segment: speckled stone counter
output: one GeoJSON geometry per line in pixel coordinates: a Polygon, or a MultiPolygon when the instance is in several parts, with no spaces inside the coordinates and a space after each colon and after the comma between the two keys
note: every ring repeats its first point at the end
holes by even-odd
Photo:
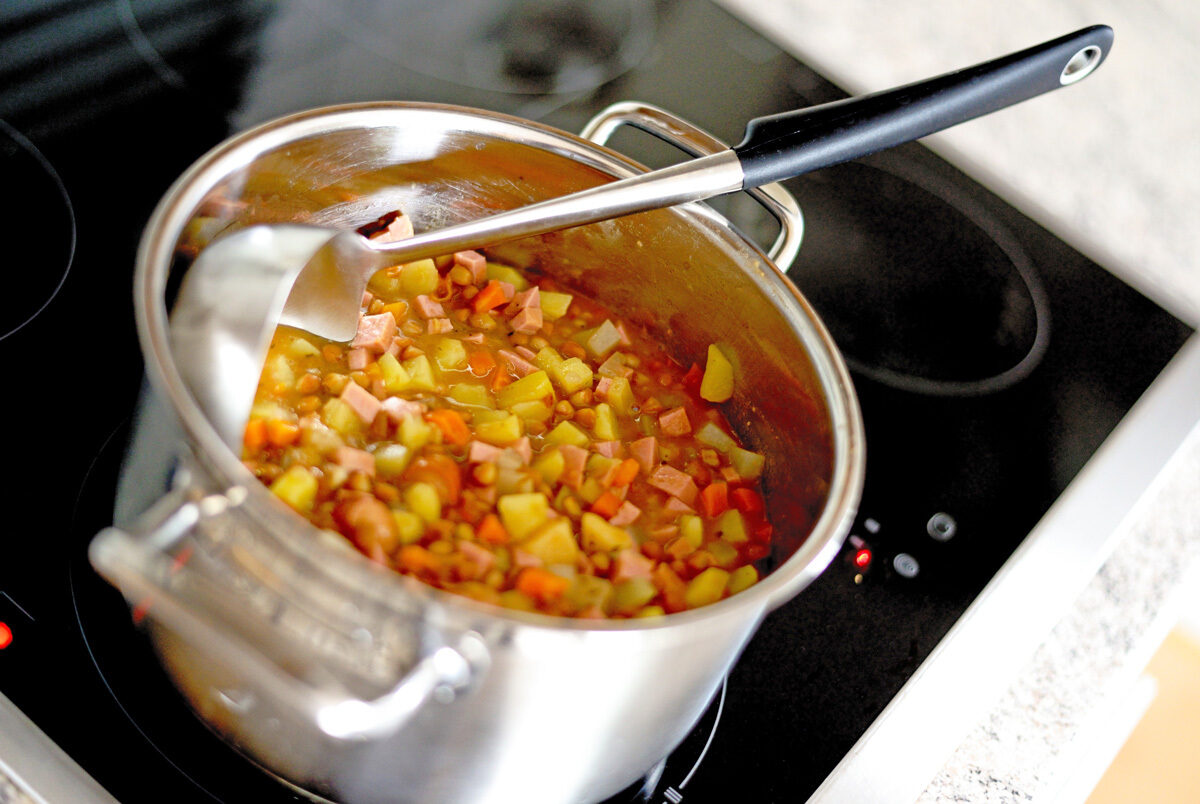
{"type": "MultiPolygon", "coordinates": [[[[1200,127],[1200,67],[1195,58],[1195,42],[1200,40],[1200,5],[1185,2],[1109,0],[1040,3],[1035,0],[983,0],[973,3],[933,0],[906,4],[861,0],[832,4],[806,0],[722,0],[726,6],[852,93],[883,89],[971,64],[1095,23],[1107,23],[1116,30],[1115,50],[1099,71],[1081,84],[929,138],[927,144],[1080,250],[1193,326],[1200,322],[1200,182],[1200,150],[1194,134],[1200,127]]],[[[1077,772],[1093,735],[1102,730],[1177,616],[1184,591],[1200,580],[1200,429],[1194,429],[1113,536],[1113,552],[987,715],[965,737],[918,800],[922,802],[1065,801],[1077,793],[1077,772]]]]}

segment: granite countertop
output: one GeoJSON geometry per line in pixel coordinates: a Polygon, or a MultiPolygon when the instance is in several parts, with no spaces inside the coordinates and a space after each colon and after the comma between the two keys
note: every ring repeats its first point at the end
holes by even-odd
{"type": "MultiPolygon", "coordinates": [[[[852,0],[834,4],[805,0],[723,0],[723,4],[852,93],[880,90],[992,58],[1098,22],[1112,25],[1116,34],[1113,53],[1096,74],[1075,86],[928,138],[929,145],[1056,234],[1194,327],[1200,320],[1200,274],[1192,256],[1200,251],[1200,149],[1194,141],[1200,118],[1195,89],[1200,80],[1194,42],[1200,37],[1200,6],[1181,1],[1078,0],[1049,4],[1028,0],[924,0],[915,4],[852,0]]],[[[1093,736],[1108,720],[1179,613],[1183,593],[1200,579],[1200,428],[1194,427],[1111,539],[1112,551],[1001,697],[962,740],[918,799],[922,802],[1039,800],[1062,801],[1079,795],[1093,736]]]]}

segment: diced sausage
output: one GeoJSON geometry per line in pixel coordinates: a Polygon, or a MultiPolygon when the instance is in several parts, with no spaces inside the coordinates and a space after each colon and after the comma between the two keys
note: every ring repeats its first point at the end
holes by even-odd
{"type": "Polygon", "coordinates": [[[516,441],[510,444],[508,448],[513,450],[521,459],[524,465],[529,465],[532,459],[532,450],[531,443],[528,436],[522,436],[516,441]]]}
{"type": "Polygon", "coordinates": [[[474,565],[476,570],[472,577],[479,578],[486,574],[495,563],[495,556],[490,550],[467,539],[461,539],[456,544],[457,550],[469,563],[474,565]]]}
{"type": "Polygon", "coordinates": [[[383,563],[387,556],[398,544],[398,528],[389,508],[374,496],[362,492],[345,498],[334,507],[332,515],[339,528],[363,552],[374,560],[383,563]]]}
{"type": "Polygon", "coordinates": [[[386,350],[396,335],[397,329],[396,319],[391,313],[387,312],[374,315],[364,315],[360,317],[357,331],[351,346],[355,348],[361,347],[375,353],[381,353],[386,350]]]}
{"type": "Polygon", "coordinates": [[[351,471],[358,471],[363,472],[372,477],[376,474],[375,458],[371,453],[363,450],[343,445],[337,448],[332,455],[333,462],[351,471]]]}
{"type": "Polygon", "coordinates": [[[616,458],[620,457],[623,451],[621,441],[610,440],[606,441],[596,442],[593,446],[597,453],[609,458],[616,458]]]}
{"type": "Polygon", "coordinates": [[[502,452],[501,448],[477,440],[473,440],[468,444],[467,455],[467,460],[472,463],[495,462],[498,460],[502,452]]]}
{"type": "Polygon", "coordinates": [[[691,476],[667,464],[662,464],[652,471],[647,480],[650,485],[663,491],[690,506],[694,501],[698,493],[698,488],[691,476]]]}
{"type": "Polygon", "coordinates": [[[560,481],[569,487],[578,489],[583,480],[583,474],[587,459],[588,453],[584,448],[568,444],[563,444],[558,447],[564,459],[564,469],[560,477],[560,481]]]}
{"type": "Polygon", "coordinates": [[[453,258],[455,263],[464,267],[471,271],[472,279],[472,284],[481,284],[486,278],[486,258],[478,252],[473,250],[467,250],[454,253],[453,258]]]}
{"type": "Polygon", "coordinates": [[[347,364],[350,370],[364,370],[370,362],[370,353],[366,348],[358,347],[350,349],[347,353],[347,364]]]}
{"type": "Polygon", "coordinates": [[[392,396],[383,400],[381,407],[393,423],[398,424],[405,418],[409,416],[422,416],[425,410],[425,406],[418,402],[404,399],[396,396],[392,396]]]}
{"type": "Polygon", "coordinates": [[[696,510],[679,498],[673,496],[668,499],[664,506],[664,510],[676,514],[694,514],[696,510]]]}
{"type": "Polygon", "coordinates": [[[382,403],[374,395],[351,380],[347,384],[339,398],[351,407],[363,422],[369,425],[381,409],[382,403]]]}
{"type": "Polygon", "coordinates": [[[510,319],[510,324],[514,331],[528,334],[536,332],[541,329],[543,322],[543,316],[540,308],[530,308],[523,309],[510,319]]]}
{"type": "Polygon", "coordinates": [[[624,501],[618,509],[616,514],[609,519],[610,524],[617,526],[623,526],[631,524],[639,518],[642,512],[639,507],[628,501],[624,501]]]}
{"type": "Polygon", "coordinates": [[[424,294],[420,294],[415,297],[413,306],[420,317],[427,320],[434,318],[445,318],[445,313],[444,308],[439,302],[424,294]]]}
{"type": "Polygon", "coordinates": [[[632,442],[629,446],[630,455],[638,462],[643,471],[648,474],[654,471],[659,463],[659,450],[657,440],[653,435],[632,442]]]}
{"type": "Polygon", "coordinates": [[[450,319],[445,317],[432,318],[427,321],[426,331],[430,334],[444,334],[453,331],[453,325],[450,319]]]}
{"type": "Polygon", "coordinates": [[[536,308],[540,309],[540,292],[538,286],[533,286],[524,291],[515,293],[508,312],[512,313],[529,308],[536,308]]]}
{"type": "Polygon", "coordinates": [[[659,426],[664,435],[673,436],[680,436],[689,434],[692,429],[686,411],[683,407],[676,407],[661,413],[658,419],[659,426]]]}
{"type": "Polygon", "coordinates": [[[521,357],[513,351],[503,349],[496,351],[510,371],[520,377],[526,376],[539,370],[537,366],[521,357]]]}
{"type": "Polygon", "coordinates": [[[613,563],[611,579],[614,584],[620,583],[631,578],[650,578],[655,563],[635,548],[624,548],[617,553],[613,563]]]}

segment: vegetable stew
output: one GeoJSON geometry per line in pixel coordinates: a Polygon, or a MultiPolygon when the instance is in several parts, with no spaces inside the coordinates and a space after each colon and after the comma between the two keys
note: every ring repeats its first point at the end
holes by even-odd
{"type": "MultiPolygon", "coordinates": [[[[765,458],[739,444],[717,406],[734,393],[735,367],[717,344],[709,347],[704,366],[680,367],[660,344],[596,302],[536,276],[470,251],[385,269],[372,278],[354,341],[340,345],[282,326],[273,339],[245,434],[243,461],[278,497],[321,528],[337,532],[370,559],[443,589],[499,605],[555,615],[592,618],[653,616],[707,605],[754,584],[773,537],[758,480],[765,458]]],[[[409,218],[396,211],[359,230],[366,236],[388,240],[412,235],[409,218]]]]}

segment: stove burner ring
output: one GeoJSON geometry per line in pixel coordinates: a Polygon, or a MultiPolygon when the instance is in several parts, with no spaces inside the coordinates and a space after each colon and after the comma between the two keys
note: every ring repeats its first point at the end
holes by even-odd
{"type": "Polygon", "coordinates": [[[11,266],[23,276],[24,291],[6,293],[0,308],[0,341],[20,330],[45,310],[61,289],[73,263],[76,243],[76,227],[74,211],[65,185],[49,161],[25,136],[0,118],[0,175],[4,176],[8,191],[0,205],[0,232],[7,252],[5,256],[11,266]]]}
{"type": "MultiPolygon", "coordinates": [[[[883,385],[922,395],[950,397],[978,396],[997,392],[1025,380],[1042,361],[1050,340],[1050,309],[1048,296],[1035,266],[1015,236],[985,208],[952,183],[911,162],[884,155],[873,163],[857,162],[830,169],[825,179],[835,194],[850,191],[852,198],[837,198],[848,220],[830,220],[824,228],[818,220],[827,211],[814,204],[807,230],[816,259],[806,262],[804,250],[794,277],[829,326],[852,370],[883,385]],[[977,351],[983,376],[973,376],[960,364],[949,370],[937,362],[975,364],[977,351]],[[952,361],[936,353],[947,342],[946,351],[960,350],[952,361]],[[841,179],[848,174],[861,182],[858,187],[841,179]],[[827,242],[815,242],[826,228],[827,242]]],[[[802,208],[809,212],[803,192],[797,192],[802,208]]]]}
{"type": "Polygon", "coordinates": [[[580,0],[510,0],[499,4],[485,0],[443,4],[415,2],[385,4],[360,0],[303,0],[343,34],[376,55],[425,76],[480,90],[522,95],[566,94],[590,91],[635,67],[648,55],[655,39],[655,12],[649,0],[609,0],[601,4],[580,0]]]}

